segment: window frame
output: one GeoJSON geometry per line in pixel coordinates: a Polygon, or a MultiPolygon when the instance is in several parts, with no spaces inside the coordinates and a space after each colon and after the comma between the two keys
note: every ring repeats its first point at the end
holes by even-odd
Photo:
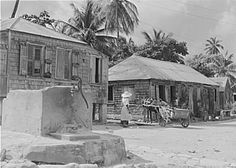
{"type": "Polygon", "coordinates": [[[26,43],[27,53],[27,63],[28,61],[27,65],[28,63],[27,68],[27,76],[34,77],[42,77],[44,72],[44,65],[45,51],[44,53],[45,49],[45,45],[34,43],[28,42],[26,43]],[[37,47],[41,48],[40,51],[41,51],[40,56],[40,73],[38,74],[34,72],[35,62],[35,48],[37,48],[37,47]],[[32,75],[29,75],[29,67],[28,69],[29,63],[29,49],[30,45],[33,46],[33,50],[32,63],[32,75]]]}
{"type": "Polygon", "coordinates": [[[71,57],[72,53],[72,49],[69,49],[60,47],[56,47],[56,60],[55,58],[56,64],[55,68],[55,72],[54,76],[55,74],[55,79],[63,80],[71,80],[72,72],[72,62],[71,57]],[[63,74],[63,78],[58,77],[58,73],[57,75],[58,71],[57,73],[58,69],[57,70],[58,66],[58,50],[64,50],[69,51],[69,62],[68,60],[69,64],[69,69],[68,67],[69,71],[69,75],[68,79],[65,78],[65,68],[63,74]]]}

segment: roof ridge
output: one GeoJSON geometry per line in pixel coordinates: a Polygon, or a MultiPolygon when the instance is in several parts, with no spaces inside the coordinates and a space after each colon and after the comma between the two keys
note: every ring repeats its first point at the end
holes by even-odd
{"type": "Polygon", "coordinates": [[[160,60],[151,58],[145,57],[138,55],[136,54],[138,53],[134,53],[132,56],[140,57],[144,59],[151,59],[158,62],[163,62],[171,64],[183,66],[188,67],[190,67],[184,64],[177,63],[173,62],[160,60]]]}
{"type": "Polygon", "coordinates": [[[87,43],[79,40],[73,37],[67,35],[60,32],[58,32],[45,26],[40,25],[36,23],[30,21],[23,18],[20,19],[24,19],[23,20],[30,23],[31,24],[38,25],[36,26],[41,26],[46,29],[57,33],[63,35],[77,40],[81,42],[82,43],[87,44],[87,43]]]}
{"type": "Polygon", "coordinates": [[[13,29],[16,24],[20,21],[21,17],[18,17],[12,24],[9,28],[10,30],[13,29]]]}
{"type": "MultiPolygon", "coordinates": [[[[13,23],[11,24],[10,25],[7,29],[14,31],[18,31],[19,30],[14,30],[17,23],[19,23],[21,20],[23,24],[28,24],[32,26],[36,27],[36,29],[41,29],[39,30],[46,29],[43,31],[48,32],[49,35],[50,33],[51,31],[51,34],[54,34],[54,37],[49,36],[40,34],[36,34],[36,35],[40,35],[46,37],[54,38],[57,39],[61,39],[55,36],[61,36],[63,38],[67,38],[67,42],[68,40],[71,41],[76,42],[81,44],[88,45],[87,43],[83,41],[73,37],[67,35],[60,32],[54,30],[48,27],[40,25],[36,23],[34,23],[21,17],[17,17],[19,18],[12,18],[4,20],[4,21],[8,21],[12,20],[12,19],[16,19],[15,21],[13,20],[13,23]]],[[[28,33],[26,32],[22,31],[25,33],[28,33]]],[[[30,34],[32,34],[31,32],[30,34]]]]}

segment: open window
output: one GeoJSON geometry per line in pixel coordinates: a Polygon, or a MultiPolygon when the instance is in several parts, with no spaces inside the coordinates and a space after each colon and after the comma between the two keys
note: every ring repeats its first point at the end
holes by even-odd
{"type": "Polygon", "coordinates": [[[92,56],[90,61],[91,77],[91,83],[100,83],[101,81],[101,58],[95,57],[92,56]]]}
{"type": "Polygon", "coordinates": [[[108,101],[114,101],[114,97],[113,90],[114,89],[112,85],[108,86],[108,101]]]}

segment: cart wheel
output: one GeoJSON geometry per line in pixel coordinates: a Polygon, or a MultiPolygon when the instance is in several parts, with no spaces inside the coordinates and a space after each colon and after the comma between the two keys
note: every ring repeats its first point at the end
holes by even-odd
{"type": "Polygon", "coordinates": [[[162,117],[159,121],[159,125],[162,127],[165,127],[166,126],[166,122],[162,117]]]}
{"type": "Polygon", "coordinates": [[[181,125],[185,128],[187,128],[189,125],[189,119],[182,119],[181,121],[181,125]]]}

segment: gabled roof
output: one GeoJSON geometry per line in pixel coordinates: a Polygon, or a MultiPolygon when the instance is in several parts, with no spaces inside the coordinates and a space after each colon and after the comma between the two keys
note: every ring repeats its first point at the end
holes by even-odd
{"type": "Polygon", "coordinates": [[[219,91],[224,91],[227,83],[228,81],[228,77],[217,77],[213,78],[208,78],[210,79],[216,83],[219,84],[220,88],[219,87],[219,91]]]}
{"type": "Polygon", "coordinates": [[[26,33],[31,34],[38,35],[51,38],[64,40],[83,44],[88,44],[84,42],[74,38],[68,36],[64,34],[60,33],[48,28],[35,23],[33,23],[25,19],[18,17],[20,18],[17,18],[9,19],[1,21],[1,31],[8,30],[9,30],[26,33]]]}
{"type": "Polygon", "coordinates": [[[129,80],[150,79],[154,79],[167,80],[174,81],[187,82],[204,84],[209,85],[213,85],[218,86],[218,84],[217,84],[200,73],[188,66],[187,66],[180,64],[165,61],[161,61],[143,57],[134,54],[134,55],[130,57],[109,69],[109,81],[118,81],[129,80]]]}

